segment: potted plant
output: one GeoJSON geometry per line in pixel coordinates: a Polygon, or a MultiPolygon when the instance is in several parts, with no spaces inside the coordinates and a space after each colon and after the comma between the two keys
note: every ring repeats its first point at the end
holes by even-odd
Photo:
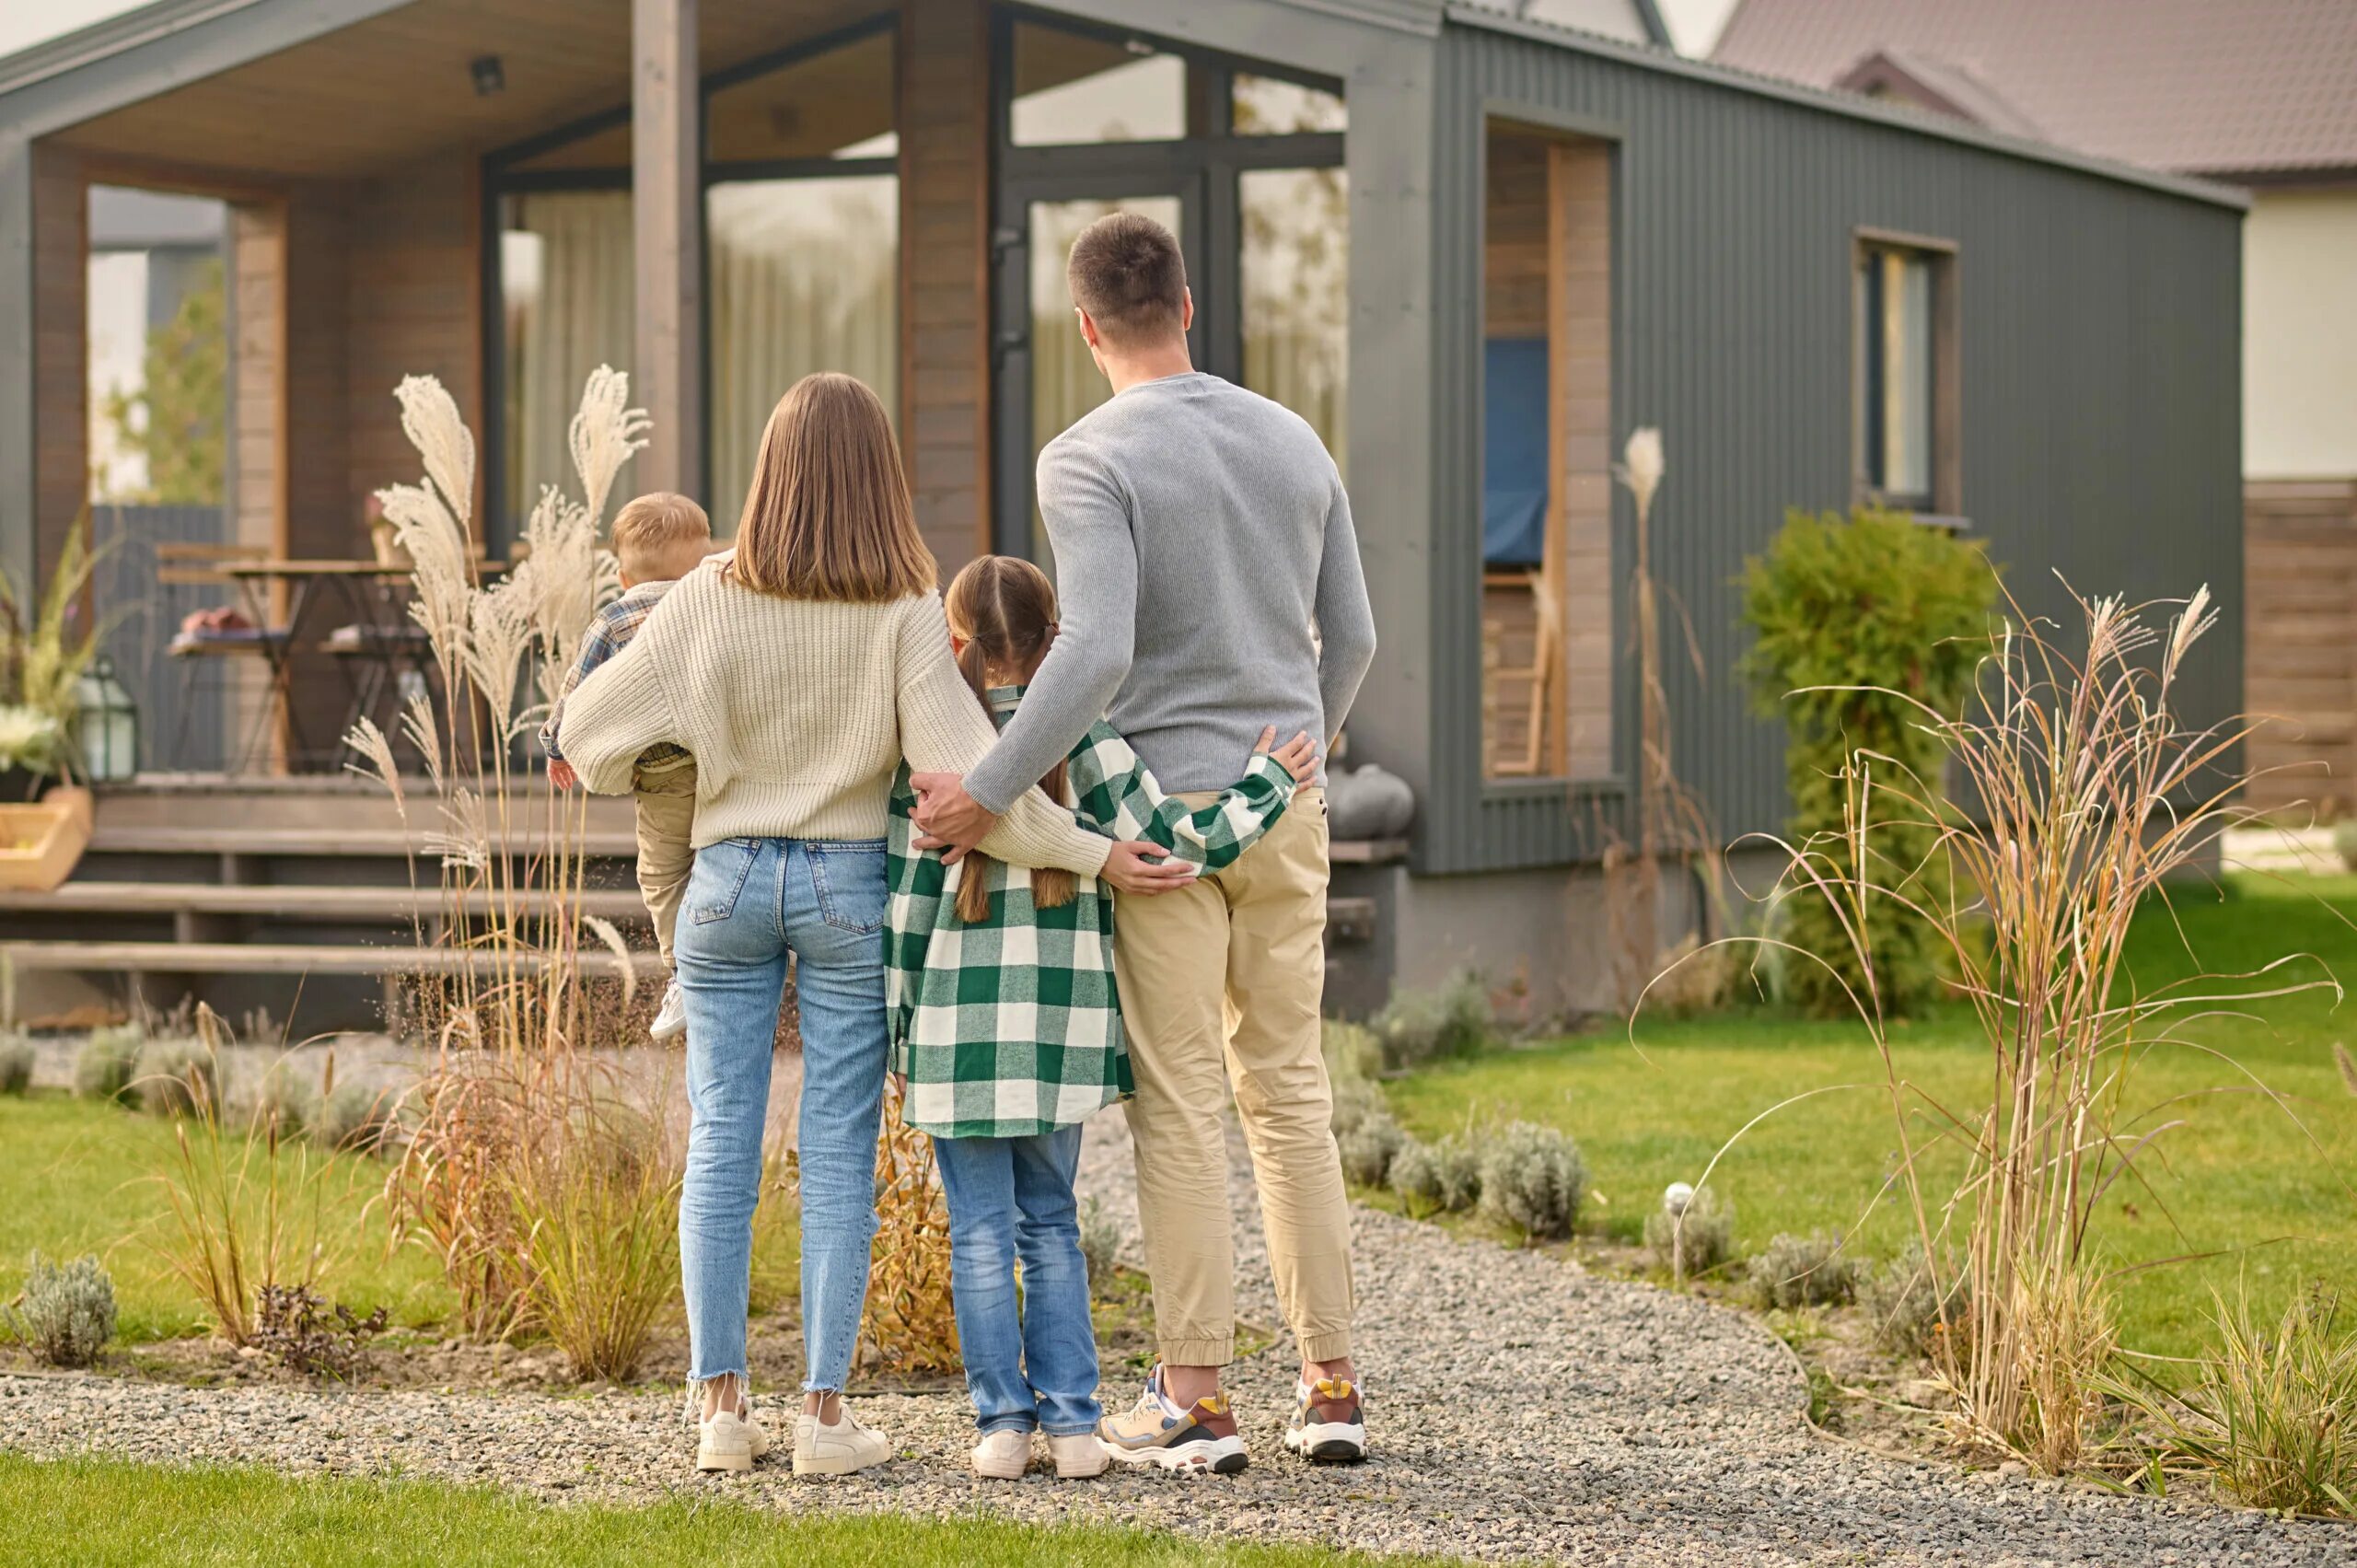
{"type": "Polygon", "coordinates": [[[84,525],[69,530],[45,590],[29,621],[15,587],[0,579],[0,886],[47,890],[64,881],[88,843],[94,810],[88,790],[74,786],[77,764],[75,741],[82,680],[98,653],[99,637],[84,603],[98,560],[89,548],[84,525]]]}

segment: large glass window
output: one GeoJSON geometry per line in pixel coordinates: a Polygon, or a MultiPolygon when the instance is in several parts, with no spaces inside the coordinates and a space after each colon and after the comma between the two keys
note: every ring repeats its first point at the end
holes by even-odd
{"type": "Polygon", "coordinates": [[[1242,363],[1245,385],[1295,411],[1314,426],[1347,478],[1348,199],[1341,168],[1247,170],[1238,179],[1242,230],[1242,363]]]}
{"type": "Polygon", "coordinates": [[[843,371],[866,382],[898,415],[898,180],[885,175],[714,184],[707,193],[707,241],[712,508],[717,530],[729,532],[749,483],[763,426],[779,398],[802,376],[819,370],[843,371]]]}
{"type": "Polygon", "coordinates": [[[889,31],[877,31],[832,51],[714,88],[707,101],[705,158],[714,164],[832,158],[889,157],[898,152],[894,122],[894,41],[889,31]]]}
{"type": "Polygon", "coordinates": [[[1188,134],[1188,71],[1183,57],[1157,52],[1145,44],[1019,22],[1014,29],[1014,97],[1011,108],[1011,138],[1016,146],[1180,139],[1188,134]]]}
{"type": "MultiPolygon", "coordinates": [[[[1110,398],[1110,389],[1079,330],[1066,279],[1066,262],[1074,241],[1089,224],[1118,210],[1137,213],[1178,232],[1181,223],[1181,203],[1177,196],[1147,195],[1109,200],[1082,200],[1032,203],[1028,215],[1031,265],[1031,423],[1033,457],[1052,437],[1110,398]]],[[[1053,573],[1052,559],[1035,497],[1030,520],[1032,558],[1053,573]]]]}
{"type": "MultiPolygon", "coordinates": [[[[529,513],[541,485],[570,481],[569,429],[588,374],[601,364],[629,366],[634,352],[634,275],[632,206],[628,191],[535,191],[502,199],[498,261],[504,308],[502,414],[502,483],[505,516],[517,523],[529,513]]],[[[625,465],[616,493],[628,495],[631,468],[625,465]]]]}
{"type": "Polygon", "coordinates": [[[1934,491],[1933,416],[1936,383],[1933,359],[1935,259],[1924,251],[1867,244],[1860,249],[1854,292],[1857,447],[1864,486],[1871,494],[1894,504],[1931,508],[1934,491]]]}
{"type": "MultiPolygon", "coordinates": [[[[704,83],[706,505],[724,534],[737,519],[767,416],[792,382],[817,369],[841,370],[867,381],[897,416],[899,235],[894,31],[887,20],[822,51],[791,50],[724,70],[704,83]]],[[[568,427],[588,372],[602,362],[629,369],[636,354],[630,121],[625,109],[488,158],[485,174],[497,203],[496,283],[503,301],[492,465],[497,529],[512,533],[545,485],[569,473],[568,427]]]]}

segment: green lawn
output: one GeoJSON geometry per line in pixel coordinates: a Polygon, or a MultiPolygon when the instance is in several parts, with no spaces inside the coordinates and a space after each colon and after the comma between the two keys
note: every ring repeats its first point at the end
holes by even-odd
{"type": "Polygon", "coordinates": [[[88,1458],[41,1464],[0,1452],[0,1565],[74,1563],[94,1568],[222,1568],[300,1562],[310,1568],[441,1568],[626,1563],[795,1564],[856,1562],[865,1568],[1007,1568],[1047,1562],[1084,1568],[1161,1568],[1206,1563],[1222,1568],[1341,1568],[1382,1560],[1309,1548],[1202,1545],[1146,1531],[1101,1527],[1039,1528],[976,1519],[930,1522],[900,1517],[784,1516],[730,1503],[677,1501],[643,1508],[587,1505],[553,1508],[503,1493],[417,1481],[296,1481],[256,1469],[209,1468],[182,1471],[88,1458]]]}
{"type": "MultiPolygon", "coordinates": [[[[211,1322],[200,1301],[172,1272],[157,1248],[177,1234],[157,1175],[173,1167],[177,1158],[172,1123],[165,1119],[51,1092],[24,1098],[0,1097],[0,1303],[16,1295],[29,1249],[55,1260],[96,1251],[114,1276],[122,1341],[134,1342],[205,1331],[211,1322]]],[[[380,1194],[390,1166],[379,1159],[346,1155],[326,1162],[314,1151],[308,1158],[320,1184],[323,1233],[332,1249],[320,1290],[364,1311],[384,1304],[397,1324],[421,1328],[438,1323],[454,1301],[432,1256],[413,1245],[388,1250],[380,1194]]],[[[757,1229],[754,1300],[758,1311],[792,1300],[797,1290],[798,1239],[792,1205],[768,1197],[757,1229]]],[[[295,1142],[279,1152],[283,1179],[292,1183],[307,1146],[295,1142]]]]}
{"type": "MultiPolygon", "coordinates": [[[[177,1161],[173,1124],[164,1118],[51,1093],[28,1098],[0,1098],[0,1300],[16,1295],[29,1249],[55,1259],[96,1251],[115,1277],[121,1338],[136,1342],[203,1330],[211,1323],[198,1299],[174,1277],[157,1248],[175,1234],[164,1191],[154,1179],[177,1161]]],[[[429,1323],[448,1310],[451,1299],[430,1257],[412,1247],[387,1253],[384,1224],[367,1206],[380,1191],[389,1167],[378,1159],[340,1156],[320,1169],[320,1156],[308,1156],[320,1185],[324,1233],[340,1239],[341,1251],[323,1283],[324,1293],[366,1309],[383,1303],[400,1324],[429,1323]]],[[[280,1150],[282,1179],[292,1183],[307,1145],[293,1144],[280,1150]]],[[[260,1185],[262,1155],[257,1154],[254,1179],[260,1185]]]]}
{"type": "MultiPolygon", "coordinates": [[[[1868,1253],[1887,1254],[1910,1225],[1895,1202],[1875,1202],[1897,1162],[1898,1139],[1879,1063],[1860,1027],[1751,1011],[1701,1019],[1639,1022],[1634,1042],[1617,1026],[1593,1035],[1434,1066],[1388,1086],[1402,1122],[1427,1136],[1496,1118],[1520,1116],[1563,1127],[1581,1142],[1597,1194],[1585,1223],[1632,1240],[1668,1181],[1698,1178],[1716,1149],[1753,1117],[1806,1090],[1861,1084],[1784,1107],[1742,1138],[1712,1179],[1737,1206],[1739,1240],[1751,1250],[1778,1232],[1854,1225],[1873,1207],[1861,1238],[1868,1253]]],[[[2254,1093],[2204,1094],[2250,1084],[2233,1066],[2182,1047],[2160,1046],[2134,1066],[2127,1104],[2139,1110],[2190,1095],[2140,1123],[2183,1118],[2190,1124],[2162,1135],[2147,1166],[2152,1191],[2121,1183],[2103,1202],[2098,1244],[2123,1264],[2209,1250],[2228,1255],[2144,1271],[2118,1281],[2123,1340],[2133,1350],[2186,1354],[2205,1336],[2212,1285],[2232,1290],[2240,1272],[2270,1310],[2303,1279],[2324,1278],[2357,1292],[2357,1106],[2329,1060],[2330,1043],[2357,1034],[2328,992],[2258,1004],[2255,1018],[2212,1018],[2192,1033],[2293,1100],[2298,1122],[2254,1093]]],[[[2357,877],[2282,883],[2239,877],[2223,893],[2189,890],[2177,900],[2182,943],[2159,908],[2140,919],[2131,957],[2136,982],[2147,986],[2197,971],[2188,946],[2210,971],[2247,970],[2290,953],[2307,952],[2351,981],[2357,976],[2357,877]]],[[[1902,1075],[1958,1109],[1986,1092],[1988,1063],[1968,1015],[1950,1010],[1895,1032],[1902,1075]]],[[[2304,979],[2324,972],[2312,962],[2295,971],[2304,979]]]]}

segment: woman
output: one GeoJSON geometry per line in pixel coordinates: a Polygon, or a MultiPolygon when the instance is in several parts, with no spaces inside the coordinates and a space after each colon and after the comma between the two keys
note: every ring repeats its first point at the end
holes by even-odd
{"type": "MultiPolygon", "coordinates": [[[[771,415],[732,552],[706,563],[672,589],[629,646],[572,693],[561,728],[564,755],[590,790],[617,794],[630,787],[633,759],[656,741],[680,745],[697,760],[696,859],[674,948],[689,1020],[690,1152],[681,1199],[681,1260],[691,1345],[691,1385],[701,1388],[698,1468],[744,1470],[769,1446],[744,1388],[749,1261],[775,1028],[790,957],[795,967],[805,1068],[798,1119],[806,1378],[792,1456],[795,1474],[843,1474],[888,1458],[890,1443],[842,1408],[863,1307],[875,1225],[873,1165],[887,1056],[884,936],[888,792],[898,767],[962,772],[987,752],[995,733],[955,666],[931,558],[920,538],[888,420],[874,393],[851,377],[820,373],[797,383],[771,415]]],[[[1112,844],[1035,791],[1011,810],[983,847],[1004,861],[1103,877],[1126,894],[1161,891],[1190,875],[1146,843],[1112,844]]]]}

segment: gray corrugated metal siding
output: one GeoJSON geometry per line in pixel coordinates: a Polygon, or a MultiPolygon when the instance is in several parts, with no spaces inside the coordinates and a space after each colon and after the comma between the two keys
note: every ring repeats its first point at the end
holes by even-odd
{"type": "MultiPolygon", "coordinates": [[[[1432,783],[1417,847],[1419,870],[1462,871],[1549,865],[1592,853],[1596,804],[1550,790],[1485,788],[1480,776],[1480,373],[1483,112],[1608,128],[1616,135],[1614,422],[1616,443],[1639,424],[1663,428],[1668,471],[1653,519],[1658,578],[1689,614],[1707,673],[1699,679],[1666,627],[1674,757],[1728,838],[1782,827],[1782,728],[1754,714],[1733,673],[1744,643],[1735,575],[1779,528],[1785,505],[1844,506],[1852,476],[1850,247],[1861,226],[1937,237],[1956,245],[1963,382],[1962,509],[2027,604],[2050,614],[2063,607],[2057,572],[2084,591],[2154,598],[2210,585],[2225,616],[2181,694],[2193,715],[2212,721],[2235,710],[2241,690],[2239,214],[2226,206],[1497,30],[1452,24],[1443,34],[1435,134],[1432,783]]],[[[1634,691],[1624,667],[1616,738],[1623,778],[1634,772],[1634,691]]],[[[1624,580],[1633,524],[1624,494],[1616,498],[1616,580],[1624,580]]]]}

